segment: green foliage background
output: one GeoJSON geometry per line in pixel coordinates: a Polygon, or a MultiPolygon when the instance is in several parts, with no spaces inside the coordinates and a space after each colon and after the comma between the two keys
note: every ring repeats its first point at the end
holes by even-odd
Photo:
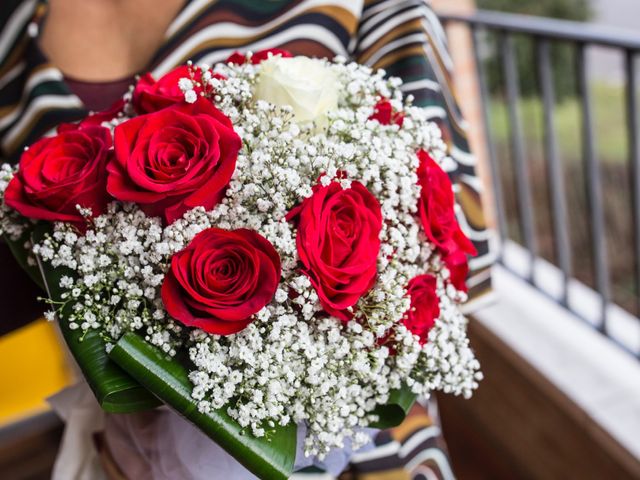
{"type": "MultiPolygon", "coordinates": [[[[479,9],[539,16],[578,21],[589,21],[592,17],[590,0],[477,0],[477,5],[479,9]]],[[[574,69],[574,47],[564,44],[552,44],[551,52],[557,99],[562,100],[573,94],[575,90],[574,69]]],[[[522,95],[526,97],[536,95],[538,91],[538,80],[537,76],[535,46],[531,38],[515,36],[515,45],[518,68],[520,76],[520,86],[522,95]]],[[[501,92],[503,77],[499,56],[495,50],[487,62],[486,68],[490,93],[495,94],[501,92]]],[[[487,40],[492,49],[496,49],[498,39],[492,34],[487,40]]]]}

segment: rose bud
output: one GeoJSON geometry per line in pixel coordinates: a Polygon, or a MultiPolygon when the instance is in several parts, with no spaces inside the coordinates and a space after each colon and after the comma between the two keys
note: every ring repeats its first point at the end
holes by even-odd
{"type": "Polygon", "coordinates": [[[436,277],[427,274],[417,276],[410,281],[407,288],[407,292],[411,300],[410,309],[406,312],[403,323],[413,334],[419,336],[421,345],[428,341],[428,334],[440,314],[439,300],[436,291],[436,277]]]}

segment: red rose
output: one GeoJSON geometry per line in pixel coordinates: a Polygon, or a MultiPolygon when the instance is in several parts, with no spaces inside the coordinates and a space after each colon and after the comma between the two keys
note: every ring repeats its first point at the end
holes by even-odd
{"type": "MultiPolygon", "coordinates": [[[[258,51],[252,54],[251,59],[251,63],[255,65],[269,58],[269,54],[275,56],[279,55],[283,58],[289,58],[293,55],[288,51],[276,48],[272,49],[267,49],[258,51]]],[[[246,55],[236,51],[228,57],[225,63],[229,63],[239,65],[246,63],[247,59],[246,55]]]]}
{"type": "Polygon", "coordinates": [[[443,260],[449,271],[451,284],[459,291],[467,292],[466,280],[469,270],[466,254],[462,250],[457,250],[445,256],[443,260]]]}
{"type": "Polygon", "coordinates": [[[352,315],[347,309],[353,306],[374,284],[377,271],[377,259],[380,247],[379,235],[382,225],[382,218],[380,206],[377,200],[361,183],[353,181],[350,188],[343,189],[338,182],[331,182],[328,186],[316,185],[312,196],[306,199],[288,215],[287,220],[298,216],[297,247],[298,255],[303,265],[303,271],[308,276],[318,295],[325,312],[345,321],[349,320],[352,315]]]}
{"type": "Polygon", "coordinates": [[[435,323],[440,314],[439,300],[436,291],[436,277],[427,274],[417,276],[410,281],[407,288],[407,294],[410,296],[411,302],[409,311],[405,315],[403,323],[413,334],[419,336],[421,345],[428,341],[428,333],[435,323]]]}
{"type": "Polygon", "coordinates": [[[234,170],[241,141],[233,129],[230,120],[207,100],[201,98],[193,104],[178,104],[150,114],[138,116],[117,126],[114,135],[115,156],[108,166],[107,189],[116,199],[138,203],[148,215],[163,216],[168,224],[179,218],[188,210],[201,206],[208,210],[212,209],[222,197],[234,170]]]}
{"type": "Polygon", "coordinates": [[[456,219],[454,208],[454,198],[451,181],[447,175],[426,151],[421,150],[417,153],[420,161],[417,173],[418,177],[418,182],[421,187],[421,194],[418,207],[422,225],[427,236],[445,255],[459,250],[473,256],[477,253],[475,248],[471,242],[463,233],[456,219]]]}
{"type": "Polygon", "coordinates": [[[76,130],[88,125],[94,125],[101,126],[103,122],[108,122],[118,117],[119,114],[123,111],[125,104],[124,99],[119,99],[111,105],[108,109],[98,112],[92,113],[77,123],[62,123],[57,128],[57,132],[59,133],[70,130],[76,130]]]}
{"type": "Polygon", "coordinates": [[[253,231],[245,229],[230,231],[214,228],[210,228],[198,234],[186,248],[173,256],[170,268],[165,277],[161,293],[164,305],[169,315],[187,326],[196,327],[213,334],[228,335],[244,329],[252,320],[252,316],[271,301],[276,291],[281,275],[280,259],[274,248],[264,237],[253,231]]]}
{"type": "Polygon", "coordinates": [[[25,217],[50,221],[61,221],[75,223],[81,230],[85,225],[85,221],[78,211],[76,205],[91,209],[94,216],[104,212],[109,199],[106,189],[106,166],[109,159],[112,140],[109,129],[95,125],[72,125],[55,136],[42,138],[26,150],[21,157],[18,171],[9,184],[5,193],[5,203],[25,217]]]}
{"type": "Polygon", "coordinates": [[[107,109],[99,112],[95,112],[90,115],[80,122],[83,125],[91,124],[92,125],[100,125],[104,122],[108,122],[118,117],[119,114],[124,111],[125,103],[123,99],[120,99],[115,102],[107,109]]]}
{"type": "Polygon", "coordinates": [[[380,124],[385,125],[395,124],[402,127],[404,119],[404,113],[395,111],[388,99],[383,98],[375,105],[373,114],[368,118],[371,120],[377,120],[380,124]]]}
{"type": "MultiPolygon", "coordinates": [[[[132,97],[132,103],[137,114],[151,113],[184,101],[184,94],[180,89],[178,83],[181,78],[191,78],[190,70],[188,66],[182,65],[169,72],[156,81],[150,73],[143,75],[139,80],[135,87],[132,97]]],[[[194,80],[201,82],[201,74],[199,69],[194,69],[197,76],[194,80]]],[[[201,88],[194,85],[194,89],[199,95],[201,88]]]]}

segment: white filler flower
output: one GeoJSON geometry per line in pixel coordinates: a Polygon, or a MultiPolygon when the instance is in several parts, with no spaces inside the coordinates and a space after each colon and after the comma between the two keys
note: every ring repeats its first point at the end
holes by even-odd
{"type": "MultiPolygon", "coordinates": [[[[201,74],[213,93],[205,97],[229,117],[244,143],[237,160],[235,173],[221,202],[209,212],[198,206],[167,227],[132,204],[112,203],[106,213],[95,218],[85,235],[78,235],[73,226],[57,223],[50,235],[29,249],[53,267],[66,267],[74,272],[60,280],[64,302],[72,304],[71,312],[63,318],[72,330],[98,329],[111,345],[130,330],[170,355],[186,350],[193,397],[202,413],[226,406],[227,413],[252,435],[264,436],[276,425],[306,423],[305,454],[323,456],[333,448],[342,448],[348,439],[356,449],[369,439],[360,430],[377,420],[376,407],[387,402],[391,391],[405,384],[421,396],[437,390],[469,397],[482,376],[465,332],[466,320],[459,309],[467,294],[454,288],[446,265],[425,236],[416,213],[421,190],[417,182],[418,150],[425,149],[443,166],[449,162],[439,128],[430,121],[428,112],[412,105],[411,97],[403,98],[399,79],[384,79],[384,73],[353,63],[274,57],[258,65],[216,65],[217,79],[208,69],[201,74]],[[270,241],[282,260],[282,279],[273,300],[255,315],[253,323],[235,335],[221,336],[185,328],[166,314],[160,291],[172,255],[185,247],[199,232],[213,226],[225,229],[251,228],[270,241]],[[361,182],[379,201],[383,219],[377,281],[353,308],[354,319],[348,323],[318,313],[323,309],[310,279],[299,270],[295,224],[285,220],[288,212],[311,194],[319,178],[334,180],[339,172],[344,189],[353,181],[361,182]],[[410,303],[405,291],[408,280],[424,273],[435,276],[440,313],[424,344],[402,322],[410,303]],[[389,100],[395,110],[404,113],[404,125],[384,125],[370,118],[381,96],[389,100]]],[[[19,239],[26,221],[2,204],[2,195],[14,171],[11,166],[0,166],[0,231],[19,239]]],[[[181,90],[195,94],[191,77],[180,82],[181,90]]],[[[62,307],[54,303],[49,319],[62,307]]]]}

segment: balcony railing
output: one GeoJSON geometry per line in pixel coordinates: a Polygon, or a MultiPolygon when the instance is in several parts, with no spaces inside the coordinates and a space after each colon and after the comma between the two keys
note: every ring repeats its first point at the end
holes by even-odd
{"type": "Polygon", "coordinates": [[[640,355],[640,242],[640,142],[639,131],[637,55],[640,50],[640,34],[625,33],[588,24],[518,15],[479,11],[470,16],[441,15],[445,27],[463,24],[470,29],[479,86],[483,107],[485,139],[492,183],[496,222],[502,247],[498,255],[499,262],[635,355],[640,355]],[[626,211],[621,212],[627,225],[632,225],[627,257],[634,266],[627,268],[631,275],[630,300],[621,308],[612,296],[611,245],[607,245],[607,210],[603,200],[621,194],[617,191],[603,191],[602,178],[603,161],[597,150],[598,129],[594,127],[594,112],[588,56],[590,49],[604,47],[618,53],[623,62],[626,141],[628,184],[619,186],[630,192],[626,211]],[[575,127],[580,137],[584,195],[586,199],[585,213],[576,212],[568,207],[566,169],[560,151],[555,112],[558,106],[556,82],[552,53],[561,44],[570,49],[579,119],[575,127]],[[518,63],[516,43],[524,41],[534,49],[534,68],[537,85],[535,97],[540,113],[545,177],[533,179],[523,122],[520,69],[518,63]],[[504,172],[505,162],[499,159],[491,110],[496,94],[488,79],[487,65],[492,65],[501,78],[501,90],[508,126],[508,161],[512,175],[504,172]],[[578,279],[574,267],[587,259],[577,258],[571,240],[571,216],[586,215],[591,275],[586,287],[584,278],[578,279]],[[539,206],[534,200],[543,186],[548,189],[549,233],[553,252],[550,262],[542,260],[539,227],[536,223],[536,211],[539,206]],[[513,182],[513,199],[506,199],[504,185],[513,182]],[[519,244],[516,257],[508,255],[515,243],[519,244]],[[489,39],[494,39],[495,48],[491,48],[489,39]],[[555,279],[557,288],[549,288],[555,279]]]}

